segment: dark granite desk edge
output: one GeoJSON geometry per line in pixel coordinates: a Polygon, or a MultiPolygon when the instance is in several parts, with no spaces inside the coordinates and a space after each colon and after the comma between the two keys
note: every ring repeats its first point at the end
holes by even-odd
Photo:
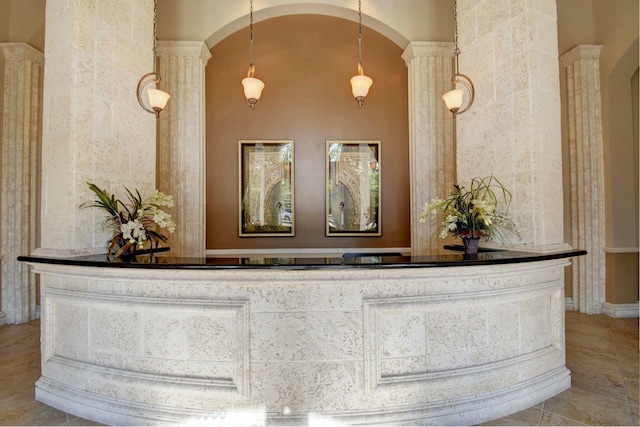
{"type": "Polygon", "coordinates": [[[453,251],[451,255],[419,256],[371,256],[356,258],[315,258],[221,257],[185,258],[154,256],[141,256],[129,261],[108,261],[105,255],[97,255],[68,258],[50,258],[26,256],[21,256],[17,258],[21,262],[92,267],[191,270],[259,269],[309,270],[320,269],[363,268],[369,269],[392,268],[427,268],[496,265],[545,261],[587,255],[585,250],[570,250],[552,253],[537,253],[518,251],[496,251],[482,252],[476,256],[469,256],[453,251]]]}

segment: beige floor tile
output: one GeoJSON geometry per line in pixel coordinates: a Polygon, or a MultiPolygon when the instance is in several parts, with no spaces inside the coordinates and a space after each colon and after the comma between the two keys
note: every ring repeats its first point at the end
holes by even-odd
{"type": "Polygon", "coordinates": [[[495,420],[481,424],[483,426],[536,426],[540,425],[540,421],[542,414],[542,410],[538,407],[532,407],[514,414],[495,420]]]}
{"type": "Polygon", "coordinates": [[[632,421],[628,403],[603,398],[599,396],[586,392],[574,389],[570,389],[546,401],[544,405],[544,411],[550,412],[588,425],[632,425],[632,421]]]}
{"type": "Polygon", "coordinates": [[[632,406],[630,407],[632,419],[633,421],[632,425],[636,426],[640,425],[640,408],[632,406]]]}
{"type": "Polygon", "coordinates": [[[640,378],[640,354],[637,349],[630,349],[626,348],[619,348],[617,356],[619,363],[620,372],[628,379],[638,381],[640,378]]]}
{"type": "Polygon", "coordinates": [[[618,359],[615,354],[604,354],[590,351],[571,348],[567,348],[566,351],[567,366],[570,370],[574,369],[578,369],[596,371],[604,375],[615,376],[621,375],[621,372],[618,359]]]}
{"type": "Polygon", "coordinates": [[[639,332],[639,327],[638,318],[610,318],[610,328],[614,331],[618,331],[629,332],[633,334],[637,337],[639,332]]]}
{"type": "Polygon", "coordinates": [[[67,425],[67,415],[63,412],[35,401],[31,404],[0,414],[0,424],[4,425],[27,426],[46,426],[67,425]]]}
{"type": "Polygon", "coordinates": [[[576,426],[585,425],[574,420],[560,416],[560,415],[549,412],[544,411],[542,417],[540,425],[543,426],[576,426]]]}
{"type": "Polygon", "coordinates": [[[640,382],[636,381],[629,380],[624,382],[625,383],[629,404],[636,407],[640,406],[639,400],[639,396],[640,382]]]}
{"type": "Polygon", "coordinates": [[[571,366],[571,387],[575,389],[584,391],[609,399],[617,400],[623,402],[627,402],[627,390],[625,386],[625,378],[621,375],[612,375],[604,374],[596,370],[590,369],[585,369],[581,367],[571,366]]]}
{"type": "Polygon", "coordinates": [[[616,345],[611,337],[590,336],[582,333],[572,332],[566,332],[565,337],[565,343],[567,348],[582,350],[586,350],[600,354],[609,355],[615,358],[616,352],[616,345]]]}

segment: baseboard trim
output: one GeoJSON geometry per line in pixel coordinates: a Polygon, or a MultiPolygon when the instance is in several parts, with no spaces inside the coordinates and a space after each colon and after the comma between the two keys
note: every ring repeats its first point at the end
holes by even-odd
{"type": "Polygon", "coordinates": [[[565,297],[565,311],[574,311],[575,309],[573,302],[573,299],[570,297],[565,297]]]}
{"type": "Polygon", "coordinates": [[[603,302],[603,313],[606,315],[617,318],[630,318],[639,317],[639,303],[619,304],[615,304],[607,302],[603,302]]]}

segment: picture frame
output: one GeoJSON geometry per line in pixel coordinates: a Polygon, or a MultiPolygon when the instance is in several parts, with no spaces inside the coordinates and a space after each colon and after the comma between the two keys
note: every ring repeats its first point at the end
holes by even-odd
{"type": "Polygon", "coordinates": [[[294,140],[239,140],[239,236],[243,237],[288,236],[295,236],[294,169],[294,140]]]}
{"type": "Polygon", "coordinates": [[[326,236],[381,236],[381,192],[380,141],[345,141],[327,140],[326,144],[325,157],[325,224],[326,236]]]}

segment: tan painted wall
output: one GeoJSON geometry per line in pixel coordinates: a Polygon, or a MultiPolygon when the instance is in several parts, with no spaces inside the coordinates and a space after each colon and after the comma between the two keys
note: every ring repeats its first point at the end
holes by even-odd
{"type": "Polygon", "coordinates": [[[207,249],[259,248],[410,247],[407,72],[399,46],[375,32],[363,27],[363,61],[366,73],[375,80],[363,107],[359,109],[350,92],[349,80],[357,71],[357,24],[348,20],[318,15],[298,15],[270,19],[254,25],[256,76],[265,82],[266,87],[254,112],[246,104],[239,81],[246,75],[249,59],[249,32],[246,28],[230,36],[214,47],[206,69],[207,113],[207,249]],[[238,238],[238,141],[245,139],[295,140],[295,188],[296,237],[238,238]],[[324,220],[324,207],[325,140],[381,140],[382,214],[382,237],[325,237],[324,220]]]}
{"type": "Polygon", "coordinates": [[[44,28],[45,6],[46,0],[0,0],[0,42],[25,42],[42,52],[44,51],[44,28]]]}

